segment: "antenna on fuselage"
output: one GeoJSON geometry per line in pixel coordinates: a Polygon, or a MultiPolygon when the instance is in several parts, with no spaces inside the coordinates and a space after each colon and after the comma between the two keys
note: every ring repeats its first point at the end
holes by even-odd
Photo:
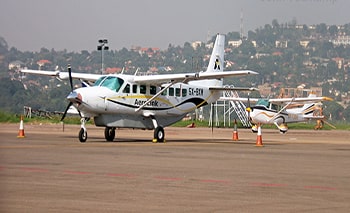
{"type": "Polygon", "coordinates": [[[134,74],[134,76],[136,76],[139,70],[139,68],[137,68],[134,74]]]}

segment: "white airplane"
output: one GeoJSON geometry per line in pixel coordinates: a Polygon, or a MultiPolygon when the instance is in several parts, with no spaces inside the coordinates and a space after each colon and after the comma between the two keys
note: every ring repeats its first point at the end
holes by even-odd
{"type": "Polygon", "coordinates": [[[292,123],[305,122],[311,119],[320,120],[324,119],[324,115],[320,113],[321,109],[320,102],[323,101],[331,101],[332,99],[328,97],[318,97],[311,93],[308,97],[296,98],[287,98],[265,99],[245,98],[221,97],[220,100],[238,101],[247,102],[248,104],[246,109],[246,113],[251,123],[253,124],[252,129],[253,133],[258,131],[258,125],[270,124],[274,124],[279,129],[281,133],[286,133],[288,129],[287,123],[292,123]],[[250,104],[252,102],[257,104],[251,107],[250,104]]]}
{"type": "MultiPolygon", "coordinates": [[[[72,92],[66,97],[70,102],[62,118],[63,121],[68,109],[73,105],[78,110],[81,117],[81,128],[79,134],[79,141],[84,143],[87,139],[87,130],[85,126],[86,121],[93,117],[96,126],[105,127],[105,139],[108,141],[113,141],[115,137],[115,132],[116,128],[129,128],[154,129],[154,137],[153,142],[164,142],[165,135],[164,128],[180,120],[187,114],[195,109],[214,102],[219,99],[222,90],[228,90],[223,85],[223,78],[234,76],[243,76],[257,73],[251,70],[231,71],[227,71],[223,72],[225,36],[218,33],[206,72],[143,76],[120,74],[107,75],[76,73],[71,72],[70,66],[68,66],[68,72],[31,70],[21,70],[21,72],[26,73],[54,76],[60,79],[69,79],[72,92]],[[95,82],[93,86],[84,87],[73,90],[72,82],[72,78],[87,81],[95,82]]],[[[241,88],[234,88],[238,90],[241,88]]]]}

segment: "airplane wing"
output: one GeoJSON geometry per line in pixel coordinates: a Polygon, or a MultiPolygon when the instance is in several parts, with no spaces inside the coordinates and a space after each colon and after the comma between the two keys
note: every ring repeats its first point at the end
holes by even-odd
{"type": "MultiPolygon", "coordinates": [[[[327,97],[304,97],[300,98],[281,98],[271,99],[267,99],[268,102],[280,105],[287,103],[291,104],[296,103],[318,102],[323,101],[331,101],[334,99],[327,97]]],[[[222,97],[218,100],[237,101],[248,102],[248,99],[246,98],[232,97],[222,97]]],[[[255,98],[250,98],[250,102],[253,103],[259,102],[257,101],[260,99],[255,98]]],[[[252,89],[254,89],[253,87],[252,89]]]]}
{"type": "MultiPolygon", "coordinates": [[[[35,70],[34,70],[25,69],[20,71],[23,73],[28,73],[40,75],[51,76],[56,77],[61,80],[65,80],[69,79],[69,74],[68,72],[54,71],[35,70]]],[[[79,79],[93,82],[100,78],[103,75],[96,74],[80,73],[76,73],[72,72],[71,74],[73,79],[79,79]]]]}
{"type": "Polygon", "coordinates": [[[134,77],[134,81],[138,83],[160,84],[172,82],[186,82],[194,80],[199,80],[218,79],[227,77],[240,76],[241,76],[253,74],[258,74],[257,72],[249,70],[241,70],[239,71],[235,71],[213,72],[206,72],[192,73],[170,74],[159,75],[141,76],[136,76],[134,77]]]}
{"type": "Polygon", "coordinates": [[[269,99],[268,101],[272,103],[278,104],[289,103],[299,103],[312,102],[327,101],[331,101],[334,99],[327,97],[303,97],[301,98],[285,98],[269,99]]]}
{"type": "MultiPolygon", "coordinates": [[[[224,101],[235,101],[248,102],[248,98],[232,97],[220,97],[219,100],[224,101]]],[[[259,99],[257,98],[249,98],[250,103],[257,103],[259,99]]]]}
{"type": "Polygon", "coordinates": [[[251,87],[250,88],[246,87],[209,87],[209,90],[216,91],[258,91],[259,89],[251,87]]]}

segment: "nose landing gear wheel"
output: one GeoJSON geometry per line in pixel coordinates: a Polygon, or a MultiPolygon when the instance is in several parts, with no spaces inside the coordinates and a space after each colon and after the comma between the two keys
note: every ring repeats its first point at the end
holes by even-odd
{"type": "Polygon", "coordinates": [[[117,128],[111,127],[106,127],[105,130],[105,137],[106,141],[112,142],[114,140],[115,136],[115,129],[117,128]]]}
{"type": "Polygon", "coordinates": [[[153,142],[164,142],[164,139],[165,135],[163,127],[159,126],[154,130],[154,137],[153,142]]]}
{"type": "Polygon", "coordinates": [[[83,128],[81,128],[79,132],[79,138],[80,142],[84,143],[85,141],[86,143],[87,137],[87,131],[83,128]]]}

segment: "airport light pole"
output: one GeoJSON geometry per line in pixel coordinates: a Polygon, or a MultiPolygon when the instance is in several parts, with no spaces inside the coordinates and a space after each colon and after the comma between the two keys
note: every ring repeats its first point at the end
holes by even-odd
{"type": "Polygon", "coordinates": [[[99,44],[97,47],[97,50],[100,51],[101,51],[101,74],[103,74],[104,70],[104,63],[103,50],[108,50],[109,48],[107,44],[108,44],[108,40],[106,39],[100,39],[98,40],[99,44]]]}

